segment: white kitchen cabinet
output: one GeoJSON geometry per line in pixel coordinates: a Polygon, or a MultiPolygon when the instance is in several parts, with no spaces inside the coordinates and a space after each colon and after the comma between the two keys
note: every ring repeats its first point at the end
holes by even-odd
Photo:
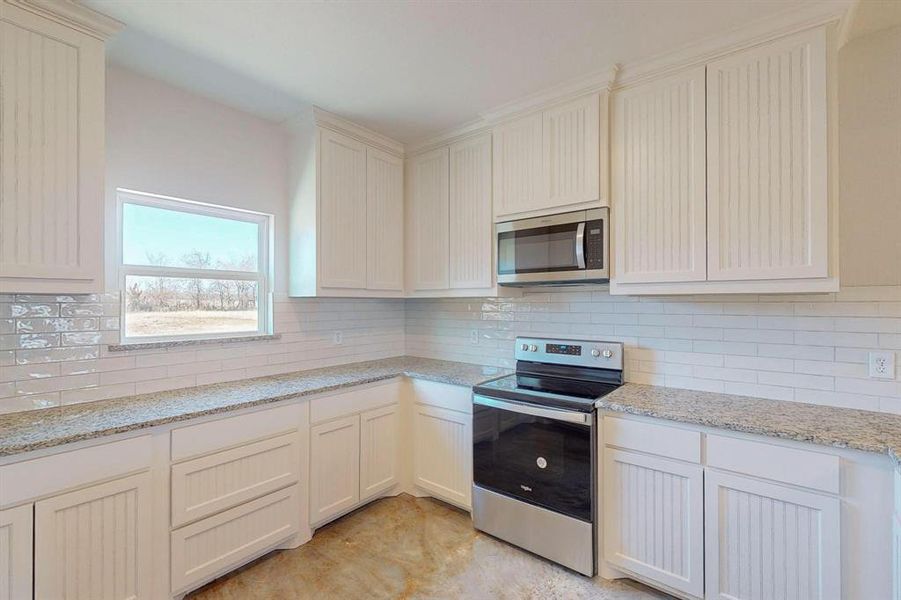
{"type": "Polygon", "coordinates": [[[547,163],[546,172],[547,207],[562,207],[600,201],[599,154],[600,150],[599,129],[599,114],[600,104],[598,94],[591,94],[543,111],[543,155],[547,163]]]}
{"type": "Polygon", "coordinates": [[[893,600],[901,600],[901,520],[896,513],[892,520],[892,588],[893,600]]]}
{"type": "Polygon", "coordinates": [[[366,153],[367,157],[366,180],[366,249],[367,267],[366,288],[370,290],[388,290],[404,292],[404,235],[403,159],[388,153],[369,147],[366,153]]]}
{"type": "Polygon", "coordinates": [[[829,219],[827,149],[826,30],[817,28],[727,56],[707,64],[707,143],[708,279],[713,280],[744,280],[828,277],[828,223],[829,219]]]}
{"type": "Polygon", "coordinates": [[[822,292],[839,290],[834,265],[836,227],[830,199],[830,155],[835,152],[835,140],[827,133],[834,122],[834,81],[830,80],[829,26],[819,26],[712,59],[708,64],[617,91],[613,103],[613,143],[612,162],[615,271],[611,279],[611,294],[758,293],[822,292]]]}
{"type": "Polygon", "coordinates": [[[791,598],[799,600],[837,600],[842,597],[841,579],[840,502],[838,498],[708,469],[705,482],[705,512],[706,598],[721,600],[762,600],[770,598],[791,598]]]}
{"type": "Polygon", "coordinates": [[[699,598],[704,596],[704,479],[703,466],[634,452],[605,448],[603,468],[603,498],[604,556],[610,564],[682,593],[699,598]]]}
{"type": "Polygon", "coordinates": [[[613,133],[612,163],[614,240],[615,281],[623,283],[704,281],[706,277],[705,120],[705,69],[700,67],[669,77],[642,84],[614,94],[612,111],[613,133]]]}
{"type": "Polygon", "coordinates": [[[409,160],[410,178],[409,219],[408,237],[409,243],[410,290],[415,291],[449,289],[449,154],[447,146],[414,157],[409,160]]]}
{"type": "Polygon", "coordinates": [[[14,508],[0,511],[0,600],[16,600],[32,597],[32,577],[33,563],[32,559],[33,527],[33,504],[28,504],[14,508]]]}
{"type": "Polygon", "coordinates": [[[34,597],[73,600],[117,600],[149,598],[152,576],[151,537],[151,477],[148,471],[80,489],[36,502],[34,506],[34,597]]]}
{"type": "Polygon", "coordinates": [[[540,112],[502,124],[493,129],[493,196],[495,220],[505,219],[517,214],[527,213],[543,208],[545,204],[545,186],[543,174],[543,142],[542,138],[543,118],[540,112]]]}
{"type": "Polygon", "coordinates": [[[491,197],[491,134],[485,134],[453,144],[449,148],[449,287],[454,289],[477,288],[491,288],[494,269],[492,257],[493,239],[491,197]]]}
{"type": "Polygon", "coordinates": [[[358,503],[360,498],[360,473],[359,469],[360,441],[360,420],[358,415],[351,415],[311,427],[310,446],[311,479],[310,486],[310,524],[317,524],[328,520],[358,503]]]}
{"type": "Polygon", "coordinates": [[[367,277],[367,164],[365,144],[341,134],[323,128],[320,133],[320,215],[319,219],[320,237],[320,285],[324,288],[340,288],[365,289],[367,277]]]}
{"type": "Polygon", "coordinates": [[[365,412],[360,414],[360,477],[359,481],[361,502],[374,498],[398,483],[399,479],[400,415],[397,404],[365,412]]]}
{"type": "Polygon", "coordinates": [[[0,290],[37,293],[83,293],[103,291],[102,238],[104,191],[104,142],[105,62],[104,39],[119,28],[119,23],[75,3],[57,7],[52,3],[19,4],[0,0],[0,189],[0,290]]]}
{"type": "Polygon", "coordinates": [[[297,297],[403,297],[404,246],[403,145],[318,109],[313,109],[311,114],[303,113],[287,125],[292,133],[289,214],[289,295],[297,297]]]}
{"type": "Polygon", "coordinates": [[[414,484],[439,498],[469,510],[471,505],[472,467],[472,414],[433,406],[415,404],[413,421],[414,433],[414,484]]]}

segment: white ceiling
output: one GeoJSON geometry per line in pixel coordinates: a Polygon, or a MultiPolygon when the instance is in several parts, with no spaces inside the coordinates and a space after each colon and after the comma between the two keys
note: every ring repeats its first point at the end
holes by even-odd
{"type": "Polygon", "coordinates": [[[303,105],[311,103],[407,143],[462,124],[499,105],[590,73],[664,52],[809,2],[802,0],[696,0],[494,1],[468,2],[441,0],[412,2],[379,0],[314,2],[277,0],[85,0],[86,4],[124,22],[127,27],[110,45],[110,60],[267,118],[281,120],[296,114],[303,105]]]}

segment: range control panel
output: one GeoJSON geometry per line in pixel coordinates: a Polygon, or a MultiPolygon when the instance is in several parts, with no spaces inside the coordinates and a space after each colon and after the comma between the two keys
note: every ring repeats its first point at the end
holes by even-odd
{"type": "Polygon", "coordinates": [[[517,337],[515,344],[515,359],[536,362],[622,370],[623,366],[623,348],[622,343],[586,340],[546,338],[517,337]]]}

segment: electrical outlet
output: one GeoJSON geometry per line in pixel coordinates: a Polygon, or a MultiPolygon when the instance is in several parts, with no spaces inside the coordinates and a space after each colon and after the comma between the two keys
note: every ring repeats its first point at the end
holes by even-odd
{"type": "Polygon", "coordinates": [[[869,377],[873,378],[888,379],[895,379],[895,353],[890,351],[888,352],[870,352],[868,360],[869,370],[869,377]]]}
{"type": "Polygon", "coordinates": [[[470,338],[471,344],[476,345],[480,344],[479,343],[479,334],[477,329],[472,329],[470,332],[470,338]]]}
{"type": "Polygon", "coordinates": [[[335,331],[333,337],[333,343],[336,345],[341,345],[343,342],[343,335],[341,331],[335,331]]]}

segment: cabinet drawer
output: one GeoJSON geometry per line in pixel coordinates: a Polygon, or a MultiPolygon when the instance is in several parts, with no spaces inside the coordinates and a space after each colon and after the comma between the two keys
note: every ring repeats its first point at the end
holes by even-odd
{"type": "Polygon", "coordinates": [[[150,435],[134,438],[65,452],[0,467],[0,508],[63,491],[89,483],[112,478],[150,468],[152,447],[150,435]]]}
{"type": "Polygon", "coordinates": [[[301,422],[301,406],[294,404],[216,420],[173,430],[171,436],[171,452],[173,461],[218,451],[230,447],[288,432],[297,430],[301,422]]]}
{"type": "Polygon", "coordinates": [[[466,387],[427,381],[415,380],[410,383],[414,395],[414,399],[417,403],[471,414],[473,409],[472,402],[472,392],[470,387],[466,387]]]}
{"type": "Polygon", "coordinates": [[[668,426],[627,419],[605,416],[603,420],[604,445],[634,450],[700,464],[701,452],[701,433],[668,426]]]}
{"type": "Polygon", "coordinates": [[[176,527],[232,507],[286,486],[298,480],[300,464],[299,434],[295,432],[256,442],[214,454],[173,465],[171,469],[172,526],[176,527]]]}
{"type": "Polygon", "coordinates": [[[171,532],[171,573],[173,594],[190,589],[250,560],[296,533],[299,528],[300,505],[299,486],[295,485],[171,532]]]}
{"type": "Polygon", "coordinates": [[[707,465],[711,467],[818,490],[833,494],[840,493],[840,458],[834,455],[715,435],[707,435],[707,465]]]}
{"type": "Polygon", "coordinates": [[[399,382],[392,381],[388,383],[359,388],[340,393],[312,399],[310,403],[311,423],[319,423],[333,419],[358,413],[388,405],[397,403],[400,397],[399,382]]]}

